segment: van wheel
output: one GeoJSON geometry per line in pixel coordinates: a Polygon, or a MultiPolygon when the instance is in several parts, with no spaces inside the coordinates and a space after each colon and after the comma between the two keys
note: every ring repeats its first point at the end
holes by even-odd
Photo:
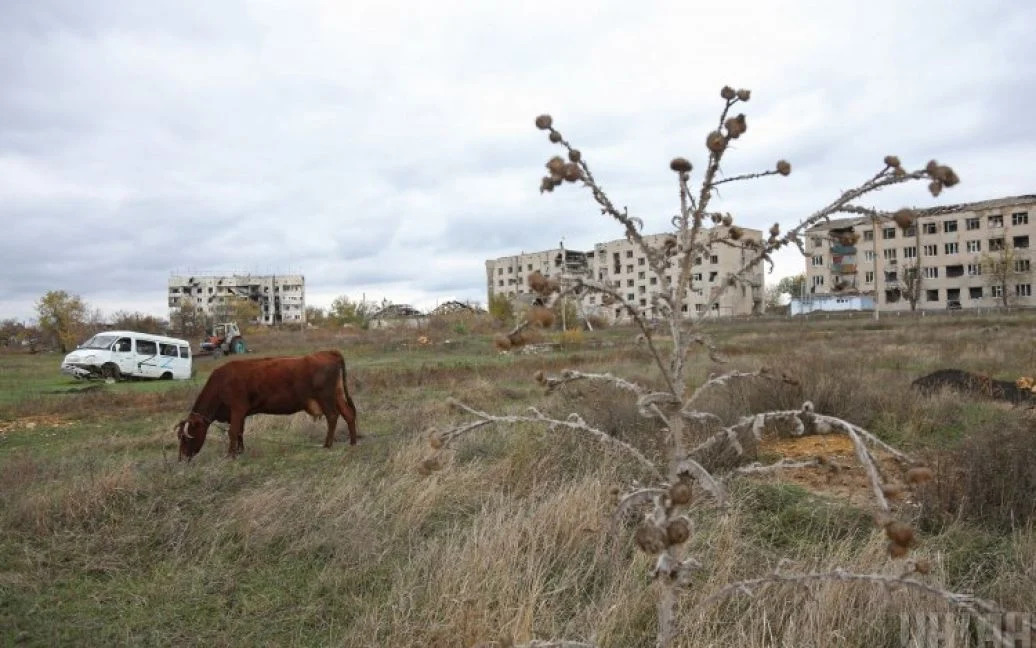
{"type": "Polygon", "coordinates": [[[113,363],[105,363],[101,368],[101,376],[106,379],[119,380],[121,377],[121,373],[117,365],[113,363]]]}
{"type": "Polygon", "coordinates": [[[173,377],[172,373],[167,371],[167,372],[163,373],[160,378],[162,380],[171,380],[173,377]]]}

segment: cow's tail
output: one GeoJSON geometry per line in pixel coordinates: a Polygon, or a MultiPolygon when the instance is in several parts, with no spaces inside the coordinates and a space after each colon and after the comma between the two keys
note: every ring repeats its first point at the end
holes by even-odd
{"type": "Polygon", "coordinates": [[[355,414],[356,410],[356,407],[349,393],[347,385],[347,377],[345,360],[343,355],[339,353],[341,367],[342,389],[346,401],[355,414]]]}

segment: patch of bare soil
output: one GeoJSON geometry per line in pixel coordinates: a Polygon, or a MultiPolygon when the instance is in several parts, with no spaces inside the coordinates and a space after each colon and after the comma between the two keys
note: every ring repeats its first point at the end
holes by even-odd
{"type": "Polygon", "coordinates": [[[75,421],[64,418],[58,415],[48,414],[33,415],[5,421],[0,420],[0,433],[6,433],[18,430],[32,430],[37,428],[52,427],[59,427],[71,425],[75,423],[75,421]]]}
{"type": "MultiPolygon", "coordinates": [[[[806,460],[812,458],[822,458],[820,465],[759,475],[758,479],[795,484],[812,492],[837,498],[851,504],[867,508],[874,502],[874,493],[865,471],[857,459],[852,442],[847,436],[838,434],[797,437],[774,437],[764,439],[759,448],[760,457],[776,457],[794,460],[806,460]]],[[[872,450],[875,454],[881,474],[890,477],[900,475],[901,468],[895,460],[872,450]]],[[[897,497],[890,497],[890,504],[896,505],[897,497]]],[[[899,479],[890,479],[891,483],[899,483],[899,479]]]]}

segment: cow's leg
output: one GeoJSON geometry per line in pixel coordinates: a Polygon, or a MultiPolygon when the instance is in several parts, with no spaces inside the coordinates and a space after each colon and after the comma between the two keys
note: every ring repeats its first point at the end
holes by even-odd
{"type": "Polygon", "coordinates": [[[338,419],[338,413],[335,407],[334,403],[321,402],[321,406],[327,425],[327,432],[323,446],[325,448],[331,448],[335,439],[335,431],[338,419]]]}
{"type": "Polygon", "coordinates": [[[358,437],[363,436],[357,433],[356,422],[356,412],[350,398],[347,402],[343,392],[336,392],[336,402],[337,410],[345,420],[349,430],[350,436],[350,445],[356,445],[358,437]]]}
{"type": "Polygon", "coordinates": [[[228,458],[234,458],[243,451],[243,435],[245,416],[244,412],[235,412],[231,411],[228,446],[228,458]]]}

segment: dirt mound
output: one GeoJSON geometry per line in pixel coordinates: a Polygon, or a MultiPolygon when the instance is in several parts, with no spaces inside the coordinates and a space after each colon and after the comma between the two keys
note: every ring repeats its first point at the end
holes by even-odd
{"type": "Polygon", "coordinates": [[[1031,381],[1031,379],[1024,377],[1015,382],[996,380],[987,375],[973,373],[958,369],[941,369],[912,381],[912,388],[928,396],[945,388],[962,393],[982,396],[1014,403],[1030,402],[1036,399],[1031,382],[1023,389],[1024,381],[1031,381]]]}

